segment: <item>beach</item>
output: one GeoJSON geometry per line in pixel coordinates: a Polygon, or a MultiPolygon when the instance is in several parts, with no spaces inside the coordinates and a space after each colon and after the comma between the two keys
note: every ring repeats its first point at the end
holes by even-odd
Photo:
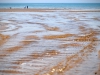
{"type": "Polygon", "coordinates": [[[59,8],[48,8],[50,9],[46,8],[38,8],[40,9],[36,8],[28,8],[30,9],[17,8],[10,9],[4,8],[6,9],[0,9],[0,12],[53,12],[57,11],[68,12],[100,12],[100,9],[73,9],[59,8]]]}
{"type": "Polygon", "coordinates": [[[0,9],[0,75],[100,75],[100,10],[98,9],[50,9],[44,8],[46,9],[33,9],[31,8],[27,9],[23,9],[19,8],[17,9],[0,9]]]}

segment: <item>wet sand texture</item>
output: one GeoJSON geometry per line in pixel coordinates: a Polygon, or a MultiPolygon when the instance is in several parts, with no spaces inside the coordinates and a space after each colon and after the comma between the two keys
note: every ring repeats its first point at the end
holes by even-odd
{"type": "Polygon", "coordinates": [[[74,10],[54,9],[0,9],[0,75],[100,75],[100,15],[99,10],[74,10]]]}

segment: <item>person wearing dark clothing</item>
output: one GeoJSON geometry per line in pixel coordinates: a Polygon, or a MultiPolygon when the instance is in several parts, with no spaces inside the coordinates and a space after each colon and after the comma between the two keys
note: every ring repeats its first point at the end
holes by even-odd
{"type": "Polygon", "coordinates": [[[27,8],[28,10],[28,5],[27,8]]]}

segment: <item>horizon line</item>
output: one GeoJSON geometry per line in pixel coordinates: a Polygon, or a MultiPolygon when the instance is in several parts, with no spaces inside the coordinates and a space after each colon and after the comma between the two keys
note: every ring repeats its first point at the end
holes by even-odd
{"type": "MultiPolygon", "coordinates": [[[[1,3],[24,3],[24,2],[1,2],[1,3]]],[[[83,3],[97,3],[97,2],[83,2],[83,3]]],[[[81,2],[69,2],[69,3],[81,3],[81,2]]],[[[27,2],[27,3],[32,3],[32,2],[27,2]]],[[[42,2],[37,2],[37,3],[42,3],[42,2]]],[[[53,3],[53,2],[50,2],[50,3],[53,3]]],[[[58,3],[60,3],[59,1],[58,3]]],[[[47,2],[44,2],[47,3],[47,2]]],[[[26,3],[26,2],[25,3],[26,3]]],[[[63,2],[62,2],[63,3],[63,2]]],[[[67,3],[67,2],[66,3],[67,3]]]]}

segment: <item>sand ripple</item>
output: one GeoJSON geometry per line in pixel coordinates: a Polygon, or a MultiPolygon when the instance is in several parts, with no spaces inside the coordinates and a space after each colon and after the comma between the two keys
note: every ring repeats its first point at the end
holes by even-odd
{"type": "Polygon", "coordinates": [[[97,16],[98,12],[67,12],[63,11],[61,12],[51,12],[47,11],[49,12],[41,12],[23,13],[19,12],[12,13],[14,12],[8,13],[0,13],[0,62],[0,75],[76,75],[87,75],[85,74],[92,75],[98,75],[100,74],[99,70],[100,70],[100,43],[100,24],[99,20],[100,16],[97,16]]]}

